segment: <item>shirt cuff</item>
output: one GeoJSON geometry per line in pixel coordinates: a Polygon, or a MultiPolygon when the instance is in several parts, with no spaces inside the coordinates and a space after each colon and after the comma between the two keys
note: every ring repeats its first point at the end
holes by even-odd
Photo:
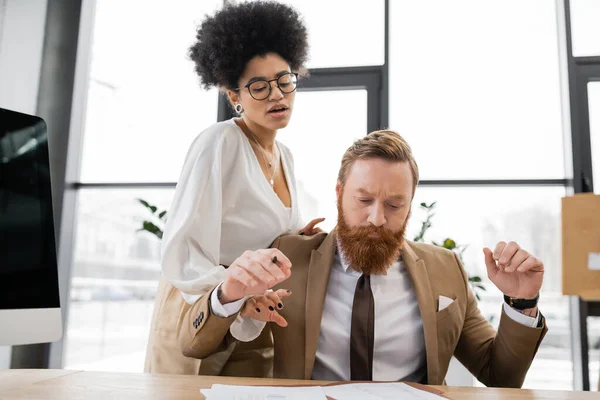
{"type": "MultiPolygon", "coordinates": [[[[255,339],[259,336],[266,325],[266,322],[262,321],[258,321],[249,317],[245,318],[240,315],[239,314],[230,327],[230,332],[235,339],[244,342],[249,342],[255,339]]],[[[222,284],[221,282],[213,291],[211,295],[211,311],[215,316],[226,318],[240,311],[245,302],[249,297],[249,295],[239,300],[223,305],[219,300],[217,296],[217,291],[222,284]]]]}
{"type": "Polygon", "coordinates": [[[214,290],[211,295],[211,300],[210,302],[211,306],[211,310],[213,314],[219,317],[226,318],[231,316],[235,314],[240,311],[243,305],[248,298],[247,296],[234,302],[228,303],[223,305],[218,298],[217,293],[222,284],[221,282],[214,290]]]}
{"type": "Polygon", "coordinates": [[[233,337],[238,340],[244,342],[249,342],[257,338],[261,333],[266,325],[266,322],[262,321],[259,321],[249,317],[243,317],[239,315],[230,327],[230,332],[233,337]]]}
{"type": "Polygon", "coordinates": [[[504,310],[507,315],[513,320],[525,326],[534,328],[538,326],[540,317],[539,310],[536,317],[526,316],[528,315],[523,314],[515,309],[511,307],[506,303],[504,303],[504,310]]]}

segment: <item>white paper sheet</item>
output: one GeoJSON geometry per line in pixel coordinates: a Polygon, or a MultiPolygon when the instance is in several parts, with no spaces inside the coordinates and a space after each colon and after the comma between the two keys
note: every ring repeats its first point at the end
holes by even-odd
{"type": "Polygon", "coordinates": [[[395,400],[399,399],[406,400],[435,400],[444,399],[443,397],[412,387],[404,383],[362,383],[358,384],[351,384],[328,386],[322,387],[325,394],[338,400],[395,400]]]}
{"type": "Polygon", "coordinates": [[[287,387],[249,386],[241,386],[214,384],[209,390],[205,389],[200,389],[201,393],[205,395],[208,400],[303,400],[307,399],[314,400],[327,400],[322,387],[317,386],[303,387],[287,387]]]}

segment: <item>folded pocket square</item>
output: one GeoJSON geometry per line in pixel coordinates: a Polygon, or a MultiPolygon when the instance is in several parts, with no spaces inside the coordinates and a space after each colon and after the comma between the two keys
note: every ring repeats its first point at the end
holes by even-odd
{"type": "Polygon", "coordinates": [[[441,311],[449,306],[454,300],[448,297],[440,295],[439,297],[438,304],[438,312],[441,311]]]}

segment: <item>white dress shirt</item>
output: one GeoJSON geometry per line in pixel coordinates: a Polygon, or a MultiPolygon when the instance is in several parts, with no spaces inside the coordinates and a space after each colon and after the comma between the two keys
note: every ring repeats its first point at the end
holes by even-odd
{"type": "Polygon", "coordinates": [[[234,121],[230,119],[213,125],[201,133],[195,140],[188,151],[169,212],[162,240],[162,271],[167,280],[181,291],[186,301],[190,304],[225,278],[225,268],[246,251],[268,248],[278,236],[302,229],[299,212],[292,155],[287,147],[276,141],[291,197],[291,210],[285,207],[263,174],[255,154],[247,137],[234,121]]]}
{"type": "MultiPolygon", "coordinates": [[[[384,380],[395,381],[403,379],[419,370],[426,374],[425,365],[426,360],[425,343],[422,322],[415,293],[408,273],[402,261],[396,261],[389,269],[387,275],[371,275],[371,288],[374,300],[374,324],[373,380],[384,380]]],[[[327,289],[315,362],[311,379],[336,380],[350,380],[350,339],[352,308],[356,284],[362,273],[355,271],[343,262],[338,251],[334,261],[327,289]]],[[[424,375],[413,379],[419,381],[424,375]]]]}
{"type": "MultiPolygon", "coordinates": [[[[389,269],[387,275],[371,275],[371,287],[374,299],[374,335],[373,380],[382,381],[395,381],[399,380],[420,381],[426,377],[426,353],[422,321],[415,293],[408,273],[402,261],[396,261],[389,269]]],[[[361,273],[349,268],[337,251],[327,287],[316,357],[311,378],[319,380],[350,380],[350,339],[352,307],[356,285],[361,273]]],[[[217,298],[215,289],[211,297],[212,313],[225,318],[239,311],[245,299],[222,305],[217,298]]],[[[250,341],[257,337],[265,326],[264,322],[255,321],[230,332],[240,341],[250,341]]],[[[530,327],[537,327],[539,315],[535,318],[524,315],[504,303],[504,309],[508,316],[517,322],[530,327]]]]}

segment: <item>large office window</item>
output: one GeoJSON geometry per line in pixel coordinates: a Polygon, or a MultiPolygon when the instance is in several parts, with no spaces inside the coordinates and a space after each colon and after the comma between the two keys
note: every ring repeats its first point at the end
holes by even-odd
{"type": "Polygon", "coordinates": [[[201,90],[191,61],[187,59],[187,50],[194,41],[196,27],[206,13],[212,12],[221,4],[221,0],[177,1],[167,7],[163,2],[136,0],[121,2],[98,0],[96,4],[92,40],[91,58],[80,177],[81,182],[165,182],[177,180],[185,153],[192,139],[205,127],[217,120],[217,92],[201,90]]]}
{"type": "Polygon", "coordinates": [[[465,253],[465,266],[469,274],[481,276],[488,291],[481,293],[480,306],[487,317],[497,324],[502,302],[501,294],[487,278],[482,250],[484,246],[492,247],[500,240],[514,240],[544,260],[546,270],[540,305],[551,328],[526,379],[525,387],[572,389],[572,369],[568,301],[561,293],[560,200],[566,194],[559,68],[559,56],[555,2],[442,0],[425,2],[390,1],[390,110],[390,126],[403,133],[413,147],[420,168],[423,185],[417,192],[411,228],[413,233],[424,216],[417,204],[438,202],[429,240],[440,241],[448,237],[468,247],[465,253]]]}
{"type": "Polygon", "coordinates": [[[600,19],[600,3],[596,0],[570,0],[571,27],[572,39],[572,50],[573,56],[596,56],[600,55],[600,41],[597,40],[600,36],[600,25],[598,22],[600,19]]]}
{"type": "Polygon", "coordinates": [[[144,220],[152,220],[150,213],[138,203],[137,198],[150,199],[163,210],[169,206],[174,189],[81,189],[78,194],[72,274],[70,288],[70,299],[68,325],[66,331],[66,347],[63,362],[65,368],[87,370],[107,370],[127,372],[141,371],[143,367],[155,296],[160,276],[160,240],[148,232],[138,232],[144,220]]]}
{"type": "Polygon", "coordinates": [[[404,134],[412,145],[421,167],[422,179],[507,179],[564,178],[563,142],[556,19],[553,2],[494,1],[457,0],[426,2],[390,2],[390,125],[404,134]]]}
{"type": "Polygon", "coordinates": [[[305,21],[309,33],[310,56],[307,67],[314,68],[347,67],[371,65],[382,65],[384,61],[384,39],[385,19],[384,0],[373,0],[350,3],[344,0],[281,0],[280,2],[291,5],[301,13],[305,21]]]}
{"type": "Polygon", "coordinates": [[[160,277],[160,240],[150,233],[137,231],[152,216],[136,199],[141,198],[163,209],[168,209],[174,188],[141,189],[140,184],[146,184],[151,188],[158,183],[176,183],[187,150],[194,137],[203,129],[217,120],[218,95],[216,91],[205,91],[200,87],[192,62],[187,59],[187,49],[194,41],[196,27],[205,15],[221,6],[221,0],[178,1],[166,7],[163,2],[138,0],[121,2],[96,0],[91,43],[91,51],[82,142],[81,168],[75,213],[73,261],[71,274],[69,314],[62,363],[65,368],[142,372],[157,283],[160,277]]]}

